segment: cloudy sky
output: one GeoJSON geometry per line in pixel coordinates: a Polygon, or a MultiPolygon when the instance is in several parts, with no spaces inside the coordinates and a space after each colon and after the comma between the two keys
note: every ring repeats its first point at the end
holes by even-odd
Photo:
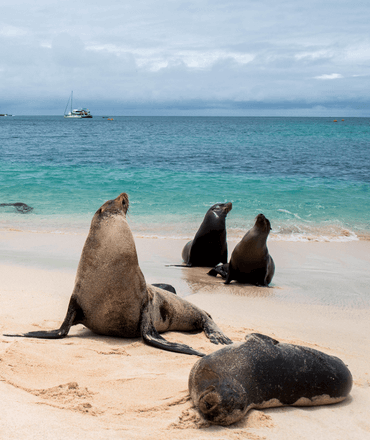
{"type": "Polygon", "coordinates": [[[0,5],[0,113],[23,114],[62,114],[73,89],[75,106],[87,106],[95,115],[237,115],[370,116],[370,0],[316,0],[131,0],[87,1],[53,0],[1,0],[0,5]]]}

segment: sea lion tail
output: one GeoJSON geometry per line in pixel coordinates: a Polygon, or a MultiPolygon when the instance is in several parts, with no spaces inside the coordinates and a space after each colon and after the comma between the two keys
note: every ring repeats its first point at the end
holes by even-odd
{"type": "Polygon", "coordinates": [[[205,354],[196,350],[191,347],[184,344],[170,342],[163,338],[158,332],[155,328],[151,318],[150,313],[147,306],[142,315],[141,330],[141,334],[144,342],[151,346],[169,351],[203,357],[205,354]]]}
{"type": "Polygon", "coordinates": [[[71,297],[66,316],[60,328],[55,330],[45,331],[35,331],[22,334],[4,334],[4,336],[13,337],[26,337],[30,338],[53,339],[60,339],[66,337],[72,325],[77,324],[76,319],[78,312],[82,312],[82,310],[75,299],[71,297]]]}

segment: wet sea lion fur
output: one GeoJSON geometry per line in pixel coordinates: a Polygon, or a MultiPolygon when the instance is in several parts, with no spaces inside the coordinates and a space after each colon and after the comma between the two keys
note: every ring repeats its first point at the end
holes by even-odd
{"type": "Polygon", "coordinates": [[[209,208],[193,240],[189,241],[184,247],[182,251],[182,258],[187,266],[193,266],[212,267],[218,264],[227,262],[228,254],[226,236],[226,217],[232,208],[232,202],[226,203],[218,203],[209,208]]]}
{"type": "Polygon", "coordinates": [[[255,221],[255,225],[247,232],[239,243],[235,247],[231,255],[230,262],[225,264],[219,264],[207,273],[212,276],[220,275],[226,279],[225,284],[228,284],[235,279],[237,282],[263,286],[268,286],[273,278],[275,270],[275,264],[268,250],[266,242],[271,229],[270,221],[262,214],[258,214],[255,221]]]}

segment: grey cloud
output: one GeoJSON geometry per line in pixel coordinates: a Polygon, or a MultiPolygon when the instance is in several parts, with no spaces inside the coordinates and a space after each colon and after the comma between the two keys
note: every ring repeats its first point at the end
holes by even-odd
{"type": "MultiPolygon", "coordinates": [[[[357,5],[339,0],[300,2],[289,0],[278,2],[270,0],[199,0],[195,1],[143,0],[128,3],[115,0],[105,4],[95,0],[89,1],[88,7],[80,2],[40,0],[35,4],[19,0],[3,8],[0,26],[0,94],[3,103],[10,103],[18,114],[27,108],[29,112],[59,113],[60,103],[68,98],[71,89],[97,114],[110,107],[120,109],[130,108],[132,112],[155,107],[161,112],[185,112],[193,104],[195,112],[221,112],[267,111],[269,105],[272,112],[296,108],[303,112],[330,109],[330,103],[355,109],[361,103],[370,102],[370,90],[367,77],[370,61],[370,43],[367,18],[370,11],[370,4],[363,2],[357,5]],[[48,96],[51,100],[38,102],[40,96],[48,96]]],[[[1,106],[0,111],[11,112],[1,106]]]]}
{"type": "Polygon", "coordinates": [[[73,36],[67,33],[61,33],[54,37],[52,43],[52,47],[51,47],[53,58],[57,64],[73,67],[80,67],[84,62],[85,49],[84,44],[80,38],[75,35],[73,36]]]}

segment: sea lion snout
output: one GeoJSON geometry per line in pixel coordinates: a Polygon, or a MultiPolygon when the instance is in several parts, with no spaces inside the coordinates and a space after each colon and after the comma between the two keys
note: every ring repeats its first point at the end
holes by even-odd
{"type": "Polygon", "coordinates": [[[213,213],[218,213],[216,214],[223,216],[221,217],[226,217],[228,213],[232,210],[232,203],[230,202],[226,202],[228,203],[220,203],[212,206],[210,209],[213,213]]]}
{"type": "Polygon", "coordinates": [[[200,412],[206,420],[212,423],[223,425],[227,425],[240,418],[244,407],[243,403],[245,400],[245,391],[243,387],[233,379],[230,380],[226,378],[216,387],[214,386],[210,386],[199,396],[198,407],[200,412]]]}
{"type": "Polygon", "coordinates": [[[129,201],[128,194],[124,192],[123,192],[115,199],[122,207],[126,213],[127,213],[129,206],[129,201]]]}
{"type": "Polygon", "coordinates": [[[216,408],[221,402],[222,400],[219,394],[216,390],[215,386],[210,386],[203,392],[199,399],[199,404],[198,402],[199,409],[204,415],[209,414],[211,414],[215,412],[216,408]]]}
{"type": "Polygon", "coordinates": [[[232,203],[230,202],[223,204],[217,204],[212,206],[209,211],[213,213],[216,218],[217,219],[221,218],[222,219],[226,218],[227,214],[231,211],[232,207],[232,203]]]}
{"type": "Polygon", "coordinates": [[[224,203],[223,210],[226,213],[224,214],[228,214],[232,209],[232,204],[233,203],[229,202],[225,204],[224,203]]]}
{"type": "Polygon", "coordinates": [[[264,216],[265,215],[261,213],[257,215],[255,222],[256,226],[261,227],[259,228],[263,229],[267,232],[268,232],[272,229],[270,221],[264,216]]]}

